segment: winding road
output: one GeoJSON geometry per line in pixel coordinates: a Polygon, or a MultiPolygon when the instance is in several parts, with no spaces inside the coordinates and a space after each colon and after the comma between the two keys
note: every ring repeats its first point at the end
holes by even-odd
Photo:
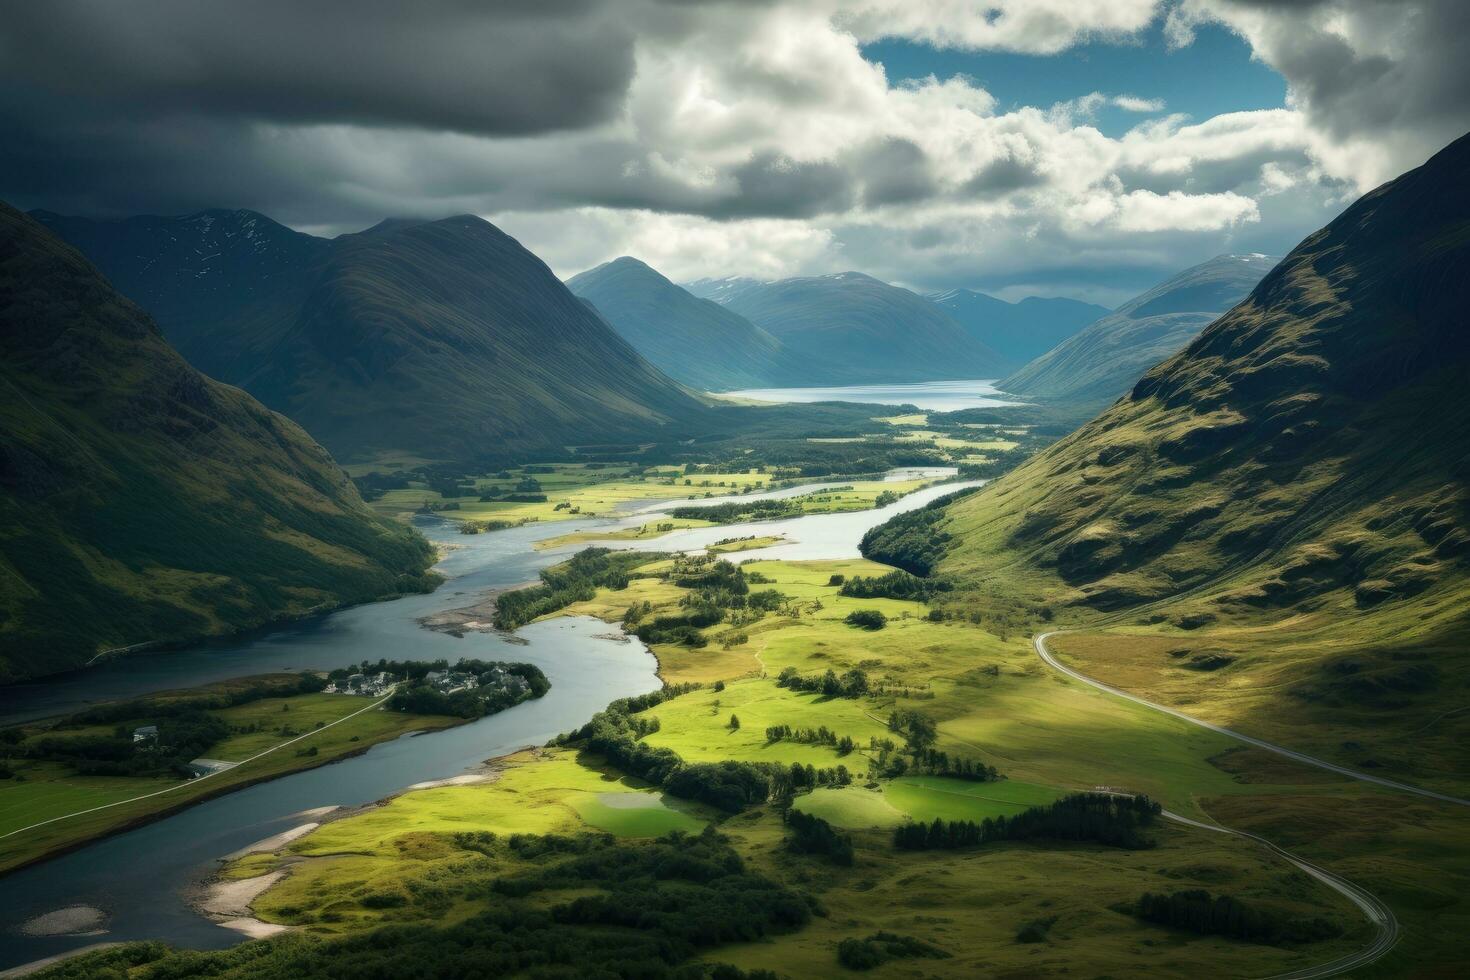
{"type": "Polygon", "coordinates": [[[1079,672],[1061,663],[1047,648],[1046,641],[1064,631],[1052,631],[1037,635],[1034,639],[1035,650],[1044,663],[1055,670],[1090,686],[1192,724],[1308,765],[1327,770],[1357,780],[1371,783],[1395,790],[1459,806],[1470,807],[1470,800],[1360,772],[1196,718],[1172,708],[1148,700],[1104,683],[1079,672]]]}
{"type": "MultiPolygon", "coordinates": [[[[1231,835],[1258,843],[1331,889],[1343,895],[1360,908],[1375,929],[1375,939],[1363,948],[1326,963],[1275,976],[1269,980],[1315,980],[1338,975],[1374,962],[1392,949],[1400,937],[1400,926],[1391,909],[1372,893],[1333,873],[1300,858],[1260,836],[1186,817],[1166,810],[1163,815],[1169,820],[1206,831],[1231,835]]],[[[1470,806],[1469,800],[1355,771],[1194,717],[1096,680],[1060,662],[1047,647],[1047,640],[1064,631],[1053,631],[1036,635],[1032,644],[1043,663],[1057,672],[1094,688],[1195,725],[1308,765],[1395,790],[1459,806],[1470,806]]]]}

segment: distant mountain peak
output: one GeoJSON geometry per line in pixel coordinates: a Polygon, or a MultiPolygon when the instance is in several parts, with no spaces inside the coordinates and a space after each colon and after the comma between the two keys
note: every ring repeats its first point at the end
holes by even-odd
{"type": "Polygon", "coordinates": [[[622,256],[568,279],[568,289],[593,306],[632,347],[678,381],[706,390],[758,387],[789,380],[785,352],[773,337],[727,307],[687,291],[644,262],[632,256],[622,256]]]}
{"type": "Polygon", "coordinates": [[[1188,344],[1214,319],[1244,299],[1275,264],[1274,258],[1256,253],[1219,255],[1182,271],[1103,316],[1000,382],[1002,390],[1025,397],[1068,402],[1098,408],[1129,390],[1144,373],[1188,344]]]}

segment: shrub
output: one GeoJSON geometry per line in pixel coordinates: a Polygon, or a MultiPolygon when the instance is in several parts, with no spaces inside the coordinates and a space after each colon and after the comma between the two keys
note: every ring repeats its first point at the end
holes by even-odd
{"type": "Polygon", "coordinates": [[[882,612],[875,610],[854,610],[844,620],[848,625],[871,631],[882,630],[887,624],[887,618],[882,612]]]}
{"type": "Polygon", "coordinates": [[[869,970],[893,959],[910,958],[948,958],[950,954],[936,946],[913,937],[886,932],[877,932],[863,939],[851,938],[843,940],[838,945],[838,961],[844,967],[855,970],[869,970]]]}
{"type": "Polygon", "coordinates": [[[835,865],[852,866],[854,858],[851,836],[837,832],[825,819],[794,810],[787,810],[786,821],[793,834],[786,840],[789,848],[798,853],[822,856],[835,865]]]}

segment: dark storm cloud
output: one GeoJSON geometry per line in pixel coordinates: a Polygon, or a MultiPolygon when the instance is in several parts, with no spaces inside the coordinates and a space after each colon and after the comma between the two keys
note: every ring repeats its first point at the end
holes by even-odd
{"type": "Polygon", "coordinates": [[[869,207],[917,201],[935,195],[936,184],[928,158],[922,149],[910,140],[899,138],[891,138],[874,143],[855,155],[852,166],[861,179],[863,203],[869,207]]]}
{"type": "Polygon", "coordinates": [[[1470,129],[1470,2],[1459,0],[1212,0],[1202,8],[1206,17],[1219,19],[1246,34],[1256,56],[1287,78],[1294,101],[1318,132],[1344,147],[1365,143],[1386,161],[1376,175],[1380,180],[1413,165],[1470,129]]]}
{"type": "Polygon", "coordinates": [[[1011,192],[1044,184],[1047,180],[1034,164],[1011,157],[1002,157],[980,168],[963,185],[964,196],[985,198],[1002,196],[1011,192]]]}
{"type": "MultiPolygon", "coordinates": [[[[1156,172],[1142,165],[1120,165],[1115,172],[1125,191],[1145,190],[1161,195],[1176,191],[1198,194],[1239,191],[1259,180],[1264,166],[1270,164],[1293,169],[1304,169],[1310,166],[1310,157],[1303,148],[1285,149],[1269,145],[1226,157],[1192,160],[1187,167],[1156,172]]],[[[1346,189],[1338,186],[1337,190],[1340,194],[1346,189]]]]}
{"type": "Polygon", "coordinates": [[[730,193],[721,194],[698,211],[710,217],[721,218],[766,217],[806,217],[843,210],[851,206],[854,196],[850,175],[842,168],[830,162],[798,162],[775,152],[761,152],[731,171],[734,187],[730,193]]]}
{"type": "MultiPolygon", "coordinates": [[[[442,189],[406,195],[402,188],[435,167],[445,132],[492,138],[573,132],[620,116],[634,70],[634,33],[615,8],[602,0],[427,0],[408,4],[390,0],[253,0],[247,3],[204,3],[193,0],[48,0],[8,5],[0,39],[0,194],[15,204],[99,215],[188,211],[211,206],[249,206],[305,223],[371,221],[385,213],[441,213],[457,204],[421,203],[442,189]],[[383,145],[364,139],[345,150],[312,126],[385,135],[383,145]],[[423,133],[422,142],[390,138],[394,131],[423,133]]],[[[473,187],[476,201],[494,199],[498,173],[483,167],[478,175],[456,174],[452,197],[473,187]]]]}
{"type": "Polygon", "coordinates": [[[49,0],[8,5],[0,38],[0,67],[6,86],[24,88],[39,100],[71,97],[62,107],[74,111],[82,101],[96,113],[119,113],[134,120],[181,114],[300,123],[336,122],[420,127],[493,135],[538,133],[593,124],[617,114],[633,73],[633,36],[605,5],[588,2],[429,0],[403,4],[397,0],[252,0],[246,3],[202,3],[197,0],[49,0]]]}

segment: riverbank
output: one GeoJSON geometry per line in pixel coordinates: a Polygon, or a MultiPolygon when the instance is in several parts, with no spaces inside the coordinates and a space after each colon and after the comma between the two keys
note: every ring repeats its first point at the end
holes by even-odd
{"type": "MultiPolygon", "coordinates": [[[[264,782],[360,755],[379,743],[411,733],[441,729],[464,723],[468,719],[389,712],[382,707],[387,698],[371,701],[346,695],[304,695],[296,697],[267,698],[241,706],[255,716],[283,710],[310,697],[311,704],[298,704],[292,722],[320,726],[255,753],[237,763],[188,780],[148,790],[158,782],[142,777],[61,777],[47,784],[34,779],[0,781],[0,810],[14,826],[0,834],[0,876],[164,818],[201,803],[264,782]],[[120,798],[25,822],[28,811],[39,816],[66,799],[94,799],[104,786],[120,798]],[[321,709],[339,707],[348,712],[330,720],[320,717],[321,709]],[[130,782],[145,791],[127,796],[130,782]]],[[[175,697],[210,694],[210,688],[175,693],[175,697]]],[[[238,716],[240,709],[224,708],[220,713],[228,717],[238,716]]]]}

